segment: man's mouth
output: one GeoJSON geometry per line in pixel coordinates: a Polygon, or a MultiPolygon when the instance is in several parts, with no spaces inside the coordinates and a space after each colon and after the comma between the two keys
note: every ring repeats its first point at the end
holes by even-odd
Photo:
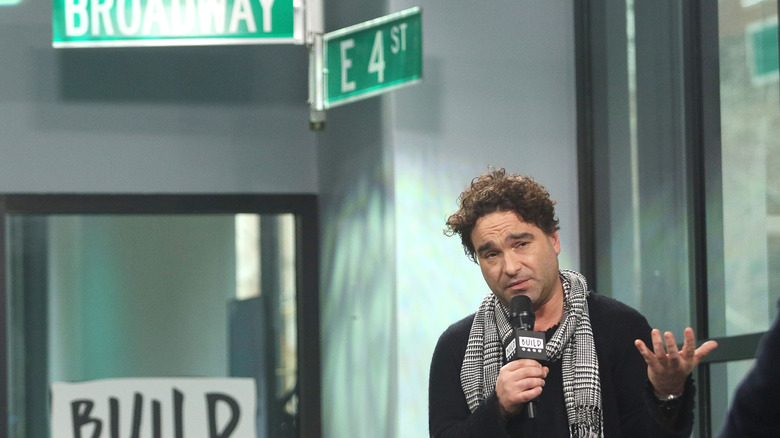
{"type": "Polygon", "coordinates": [[[507,287],[508,289],[517,290],[522,290],[526,289],[529,285],[530,281],[530,279],[521,279],[523,280],[519,280],[511,282],[507,287]]]}

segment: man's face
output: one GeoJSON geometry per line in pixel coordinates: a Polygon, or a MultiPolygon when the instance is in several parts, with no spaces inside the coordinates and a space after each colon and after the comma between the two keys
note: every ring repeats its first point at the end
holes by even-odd
{"type": "Polygon", "coordinates": [[[527,295],[532,301],[537,309],[549,301],[553,296],[559,283],[558,258],[560,251],[560,244],[557,231],[552,235],[547,235],[537,226],[525,222],[514,212],[501,211],[488,214],[478,219],[471,234],[472,242],[477,253],[477,257],[483,276],[491,290],[508,309],[511,298],[517,295],[527,295]]]}

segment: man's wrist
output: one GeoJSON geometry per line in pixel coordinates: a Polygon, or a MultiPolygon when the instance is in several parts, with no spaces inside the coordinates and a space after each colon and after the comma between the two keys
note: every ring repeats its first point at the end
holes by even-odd
{"type": "Polygon", "coordinates": [[[679,409],[682,404],[682,397],[683,393],[682,392],[678,394],[670,394],[663,397],[659,397],[657,393],[654,394],[656,398],[656,403],[659,408],[663,412],[668,416],[673,414],[679,411],[679,409]]]}
{"type": "Polygon", "coordinates": [[[679,398],[683,395],[684,391],[682,391],[678,393],[669,394],[665,395],[661,395],[656,391],[654,391],[654,394],[657,400],[661,402],[667,402],[675,400],[679,398]]]}
{"type": "Polygon", "coordinates": [[[660,401],[668,401],[676,399],[681,397],[684,393],[685,389],[685,385],[683,385],[679,388],[677,390],[664,392],[665,391],[660,391],[654,386],[650,385],[652,386],[654,396],[660,401]]]}

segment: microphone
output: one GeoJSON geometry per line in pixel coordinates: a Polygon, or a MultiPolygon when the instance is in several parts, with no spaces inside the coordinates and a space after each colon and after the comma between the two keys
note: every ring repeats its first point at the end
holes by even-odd
{"type": "Polygon", "coordinates": [[[533,311],[532,301],[527,295],[517,295],[512,298],[510,304],[510,323],[515,327],[524,330],[533,331],[535,320],[535,315],[533,311]]]}
{"type": "MultiPolygon", "coordinates": [[[[532,359],[543,361],[547,360],[545,348],[545,338],[544,333],[534,331],[535,316],[531,300],[528,296],[522,295],[517,295],[512,298],[510,304],[510,324],[513,330],[515,343],[515,360],[520,359],[532,359]]],[[[532,419],[536,417],[536,404],[533,400],[527,403],[528,418],[532,419]]]]}

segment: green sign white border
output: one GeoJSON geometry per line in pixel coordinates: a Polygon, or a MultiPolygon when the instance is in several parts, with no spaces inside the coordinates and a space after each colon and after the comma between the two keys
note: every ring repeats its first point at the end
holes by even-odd
{"type": "Polygon", "coordinates": [[[278,37],[234,38],[222,36],[195,38],[184,37],[180,38],[151,38],[147,39],[135,38],[100,41],[52,41],[52,47],[56,49],[81,48],[111,48],[134,47],[177,47],[202,46],[249,45],[292,44],[302,46],[305,42],[305,2],[300,0],[291,0],[293,4],[293,37],[278,37]]]}
{"type": "MultiPolygon", "coordinates": [[[[327,41],[355,33],[381,25],[388,22],[415,15],[422,13],[421,8],[418,6],[391,14],[330,32],[323,35],[322,53],[322,59],[327,59],[327,41]]],[[[357,101],[363,100],[393,91],[398,89],[417,84],[422,82],[422,77],[409,81],[369,91],[333,101],[328,101],[326,81],[327,80],[323,79],[322,91],[323,95],[322,104],[322,109],[325,110],[357,101]]]]}

